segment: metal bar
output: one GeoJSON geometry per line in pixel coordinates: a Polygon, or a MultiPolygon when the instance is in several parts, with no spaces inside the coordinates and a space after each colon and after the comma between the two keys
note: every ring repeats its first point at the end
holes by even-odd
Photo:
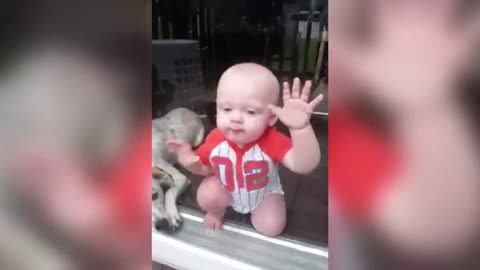
{"type": "Polygon", "coordinates": [[[294,73],[297,72],[298,62],[299,40],[300,42],[301,38],[300,40],[299,35],[300,34],[298,30],[300,23],[300,13],[297,13],[297,18],[296,20],[297,24],[296,24],[294,36],[295,36],[295,46],[293,47],[292,62],[292,70],[294,73]]]}
{"type": "Polygon", "coordinates": [[[307,30],[305,42],[303,61],[303,70],[301,71],[306,72],[307,70],[308,63],[309,57],[309,52],[311,40],[312,25],[313,15],[313,5],[311,2],[310,9],[307,19],[307,30]]]}
{"type": "Polygon", "coordinates": [[[281,42],[280,43],[279,62],[279,73],[282,74],[283,74],[284,69],[283,68],[284,61],[285,39],[285,29],[281,24],[281,18],[279,17],[277,17],[277,29],[279,29],[280,37],[281,42]]]}
{"type": "Polygon", "coordinates": [[[196,15],[197,27],[197,39],[199,43],[199,47],[201,47],[201,39],[202,37],[200,27],[200,13],[199,11],[196,15]]]}
{"type": "Polygon", "coordinates": [[[172,39],[174,38],[173,33],[173,26],[171,20],[168,20],[168,24],[169,38],[172,39]]]}
{"type": "Polygon", "coordinates": [[[211,8],[210,17],[210,21],[211,39],[211,47],[212,65],[212,69],[215,70],[216,68],[216,62],[215,41],[215,19],[214,8],[211,8]]]}
{"type": "Polygon", "coordinates": [[[204,39],[204,44],[203,48],[205,48],[204,53],[204,58],[205,74],[204,74],[207,81],[210,75],[211,67],[210,43],[210,39],[208,23],[209,13],[207,7],[203,7],[203,14],[202,19],[203,23],[204,39]]]}
{"type": "Polygon", "coordinates": [[[317,61],[316,65],[314,82],[317,83],[319,79],[319,75],[321,70],[324,54],[324,51],[327,40],[327,32],[326,27],[324,27],[321,34],[321,39],[319,48],[318,52],[317,61]]]}
{"type": "Polygon", "coordinates": [[[193,21],[191,15],[189,15],[188,20],[188,35],[190,39],[193,39],[193,29],[192,24],[193,26],[193,21]]]}
{"type": "Polygon", "coordinates": [[[312,115],[323,116],[327,116],[330,114],[327,112],[314,112],[316,111],[312,112],[312,115]]]}
{"type": "Polygon", "coordinates": [[[204,7],[203,10],[204,11],[203,14],[203,22],[205,35],[206,43],[208,44],[209,35],[208,26],[208,11],[207,7],[204,7]]]}
{"type": "Polygon", "coordinates": [[[156,0],[153,0],[152,3],[151,11],[152,11],[152,40],[159,39],[159,32],[160,34],[159,27],[159,23],[160,15],[158,12],[158,4],[156,0]]]}
{"type": "Polygon", "coordinates": [[[264,55],[263,64],[267,66],[268,66],[269,50],[270,36],[270,32],[269,28],[263,28],[262,30],[265,34],[265,38],[264,55]]]}
{"type": "Polygon", "coordinates": [[[162,17],[160,16],[159,15],[157,20],[158,28],[158,33],[159,39],[162,39],[163,38],[162,23],[162,17]]]}

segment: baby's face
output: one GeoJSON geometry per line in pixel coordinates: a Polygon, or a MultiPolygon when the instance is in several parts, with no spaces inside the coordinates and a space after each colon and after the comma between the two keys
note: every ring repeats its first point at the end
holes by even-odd
{"type": "Polygon", "coordinates": [[[274,103],[276,98],[275,92],[257,83],[243,79],[232,78],[225,81],[219,86],[217,96],[217,125],[226,138],[238,145],[243,146],[260,138],[267,127],[274,122],[274,117],[267,106],[274,103]]]}

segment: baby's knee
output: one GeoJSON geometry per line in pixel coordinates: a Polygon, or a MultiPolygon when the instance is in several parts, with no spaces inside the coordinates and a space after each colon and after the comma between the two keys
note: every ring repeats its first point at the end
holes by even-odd
{"type": "Polygon", "coordinates": [[[285,223],[279,222],[275,223],[271,222],[267,222],[267,223],[261,225],[257,227],[255,227],[258,232],[266,236],[270,237],[274,237],[279,235],[284,231],[285,227],[285,223]]]}
{"type": "Polygon", "coordinates": [[[230,197],[226,191],[223,187],[219,179],[213,176],[204,179],[200,185],[197,191],[197,202],[202,209],[206,211],[213,209],[221,208],[226,208],[230,203],[230,197]]]}
{"type": "Polygon", "coordinates": [[[262,220],[257,220],[256,222],[252,222],[255,229],[260,233],[266,236],[270,237],[274,237],[280,235],[284,230],[286,226],[286,220],[283,218],[265,218],[262,220]]]}

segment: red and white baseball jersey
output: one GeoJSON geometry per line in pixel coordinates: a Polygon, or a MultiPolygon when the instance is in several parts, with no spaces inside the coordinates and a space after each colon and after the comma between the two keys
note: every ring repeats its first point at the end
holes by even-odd
{"type": "Polygon", "coordinates": [[[207,137],[204,143],[198,148],[196,152],[203,164],[211,166],[225,188],[232,196],[232,206],[234,210],[240,213],[249,213],[258,206],[267,195],[274,193],[278,193],[283,194],[283,192],[278,171],[278,163],[282,161],[286,153],[291,149],[292,145],[291,139],[278,131],[273,127],[269,127],[259,139],[241,148],[226,138],[217,127],[207,137]]]}

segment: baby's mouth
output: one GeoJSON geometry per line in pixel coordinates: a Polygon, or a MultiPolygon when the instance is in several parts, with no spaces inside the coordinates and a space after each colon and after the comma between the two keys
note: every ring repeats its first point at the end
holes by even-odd
{"type": "Polygon", "coordinates": [[[243,132],[243,129],[231,129],[231,132],[236,135],[237,135],[243,132]]]}

